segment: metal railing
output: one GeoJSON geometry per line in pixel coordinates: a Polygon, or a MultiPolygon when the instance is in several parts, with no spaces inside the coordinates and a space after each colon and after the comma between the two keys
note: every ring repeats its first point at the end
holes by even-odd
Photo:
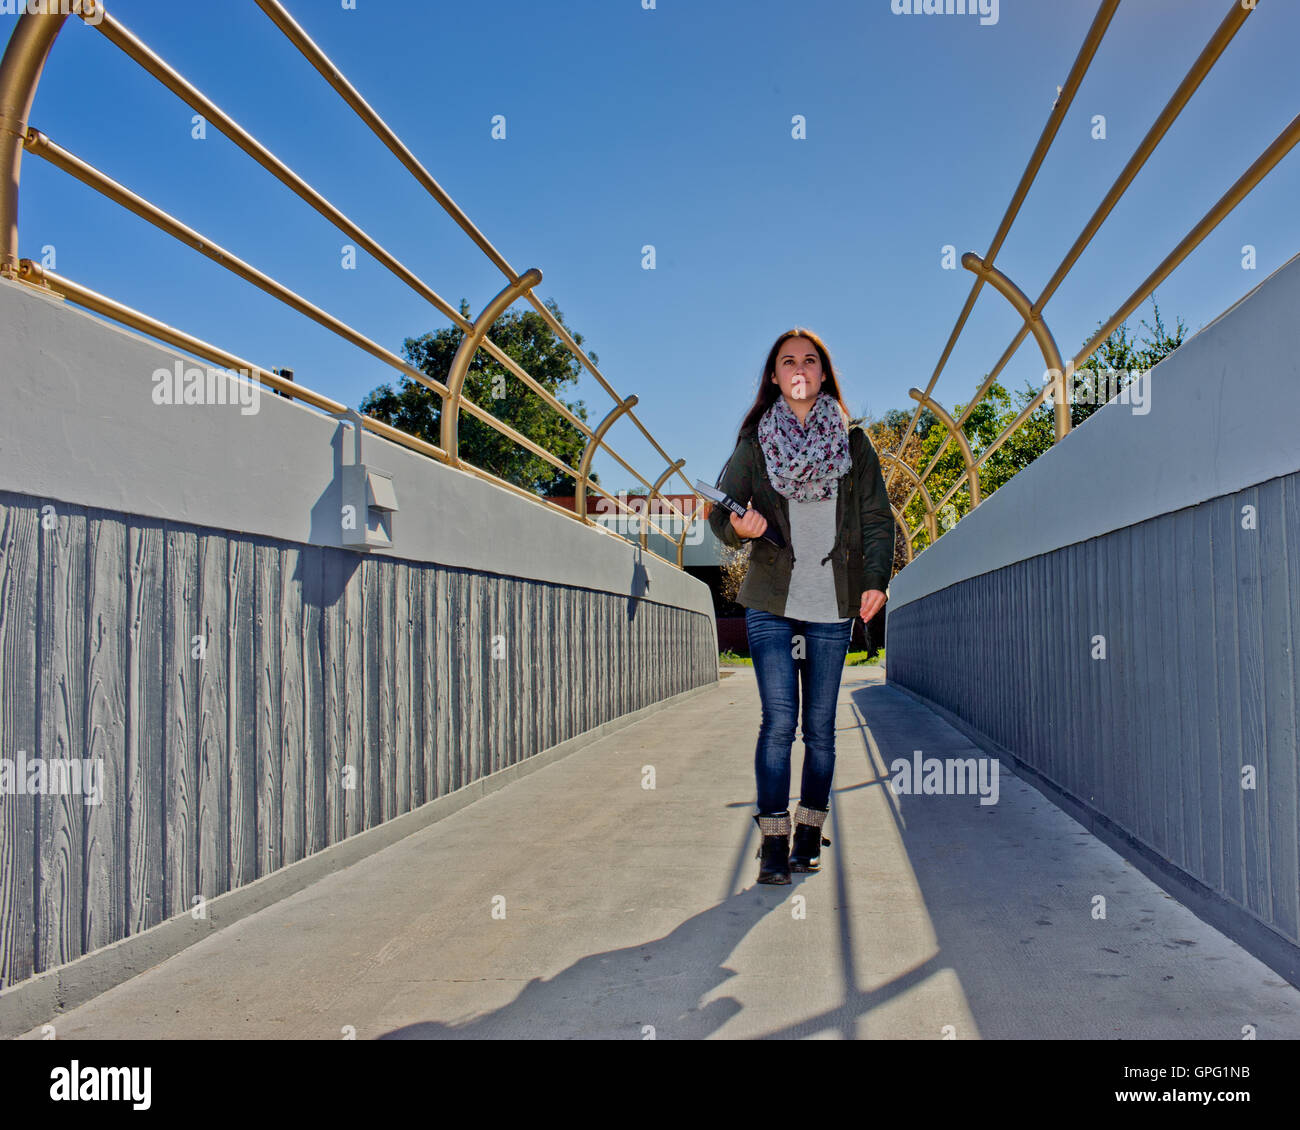
{"type": "Polygon", "coordinates": [[[1121,1],[1103,0],[988,250],[982,258],[968,251],[960,260],[975,276],[973,286],[926,388],[908,391],[917,404],[897,444],[900,455],[924,408],[931,411],[946,434],[925,468],[918,473],[899,458],[885,458],[887,486],[899,470],[905,471],[913,485],[894,514],[904,534],[906,559],[912,560],[914,540],[924,532],[932,545],[937,536],[936,514],[965,484],[972,509],[980,504],[979,469],[1050,395],[1053,399],[1056,443],[1070,431],[1069,381],[1115,331],[1262,180],[1300,140],[1300,115],[1295,118],[1098,330],[1075,356],[1065,363],[1043,316],[1043,309],[1241,27],[1257,8],[1235,1],[1039,295],[1033,302],[993,264],[1121,1]],[[1005,298],[1022,318],[1024,325],[955,420],[933,398],[933,391],[986,281],[1005,298]],[[1028,335],[1033,334],[1046,364],[1044,387],[978,456],[973,454],[962,427],[985,398],[994,382],[1028,335]],[[963,469],[937,502],[923,485],[954,439],[961,449],[963,469]],[[908,525],[905,514],[920,492],[925,514],[914,530],[908,525]]]}
{"type": "Polygon", "coordinates": [[[65,299],[211,362],[244,371],[266,386],[333,416],[347,411],[344,405],[18,256],[18,202],[23,151],[43,159],[439,396],[442,404],[439,446],[371,417],[361,417],[367,431],[481,478],[592,527],[609,530],[587,514],[588,490],[599,492],[632,517],[641,549],[658,557],[647,545],[650,527],[677,547],[675,566],[681,569],[687,534],[701,513],[701,500],[682,471],[684,460],[672,460],[633,411],[637,396],[620,397],[549,308],[533,294],[543,275],[536,267],[518,274],[277,0],[255,0],[268,17],[508,280],[472,322],[278,158],[108,12],[101,0],[73,0],[69,11],[26,12],[19,17],[0,64],[0,275],[54,292],[65,299]],[[99,32],[463,332],[444,385],[67,150],[30,125],[30,115],[44,63],[70,13],[99,32]],[[614,406],[593,430],[486,336],[498,317],[520,297],[526,300],[563,344],[614,401],[614,406]],[[471,360],[481,348],[587,438],[577,469],[571,466],[467,398],[463,390],[471,360]],[[574,502],[571,511],[461,459],[457,448],[461,412],[473,416],[575,480],[574,502]],[[607,431],[622,416],[633,422],[667,467],[652,485],[604,441],[607,431]],[[592,458],[601,447],[649,491],[645,513],[632,508],[590,479],[592,458]],[[686,515],[660,490],[674,473],[680,475],[698,504],[686,515]],[[666,511],[682,521],[676,538],[648,517],[657,497],[666,511]]]}

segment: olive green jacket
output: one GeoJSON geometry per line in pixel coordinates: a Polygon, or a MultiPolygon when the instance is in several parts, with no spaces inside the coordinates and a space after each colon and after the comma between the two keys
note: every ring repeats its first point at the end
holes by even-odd
{"type": "MultiPolygon", "coordinates": [[[[895,526],[878,458],[864,429],[855,422],[848,428],[852,466],[838,481],[836,516],[837,537],[831,555],[840,618],[858,617],[863,592],[874,589],[884,592],[892,574],[895,526]]],[[[729,510],[714,503],[708,520],[716,536],[726,545],[738,549],[744,540],[754,540],[749,565],[736,601],[746,607],[783,616],[794,559],[787,498],[773,488],[755,429],[742,434],[716,486],[742,505],[749,504],[782,533],[786,545],[779,549],[764,538],[742,539],[731,526],[729,510]]]]}

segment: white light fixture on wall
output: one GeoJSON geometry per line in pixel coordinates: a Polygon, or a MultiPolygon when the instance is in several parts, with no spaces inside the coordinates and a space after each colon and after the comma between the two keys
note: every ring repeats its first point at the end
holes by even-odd
{"type": "Polygon", "coordinates": [[[361,414],[351,408],[337,416],[340,421],[353,427],[355,436],[354,463],[340,468],[340,505],[341,543],[344,547],[364,552],[376,547],[389,549],[393,544],[393,514],[399,510],[391,473],[364,465],[362,457],[362,434],[364,430],[361,414]]]}

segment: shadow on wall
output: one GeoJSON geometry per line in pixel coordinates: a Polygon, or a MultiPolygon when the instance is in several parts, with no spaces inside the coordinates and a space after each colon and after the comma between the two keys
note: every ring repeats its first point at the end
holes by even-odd
{"type": "Polygon", "coordinates": [[[331,479],[310,509],[310,520],[309,537],[311,544],[341,549],[341,472],[343,465],[343,450],[345,438],[350,438],[351,426],[339,423],[335,428],[330,440],[332,471],[331,479]]]}
{"type": "Polygon", "coordinates": [[[627,618],[629,622],[634,620],[640,599],[649,592],[650,584],[649,575],[644,563],[641,549],[639,544],[634,546],[633,566],[629,583],[629,598],[627,604],[627,618]]]}

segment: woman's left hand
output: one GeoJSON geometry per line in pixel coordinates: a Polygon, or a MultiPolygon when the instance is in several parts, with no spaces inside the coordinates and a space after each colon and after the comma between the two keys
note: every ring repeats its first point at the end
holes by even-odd
{"type": "Polygon", "coordinates": [[[868,590],[862,593],[860,611],[859,615],[865,624],[872,620],[884,604],[886,599],[885,593],[880,590],[868,590]]]}

